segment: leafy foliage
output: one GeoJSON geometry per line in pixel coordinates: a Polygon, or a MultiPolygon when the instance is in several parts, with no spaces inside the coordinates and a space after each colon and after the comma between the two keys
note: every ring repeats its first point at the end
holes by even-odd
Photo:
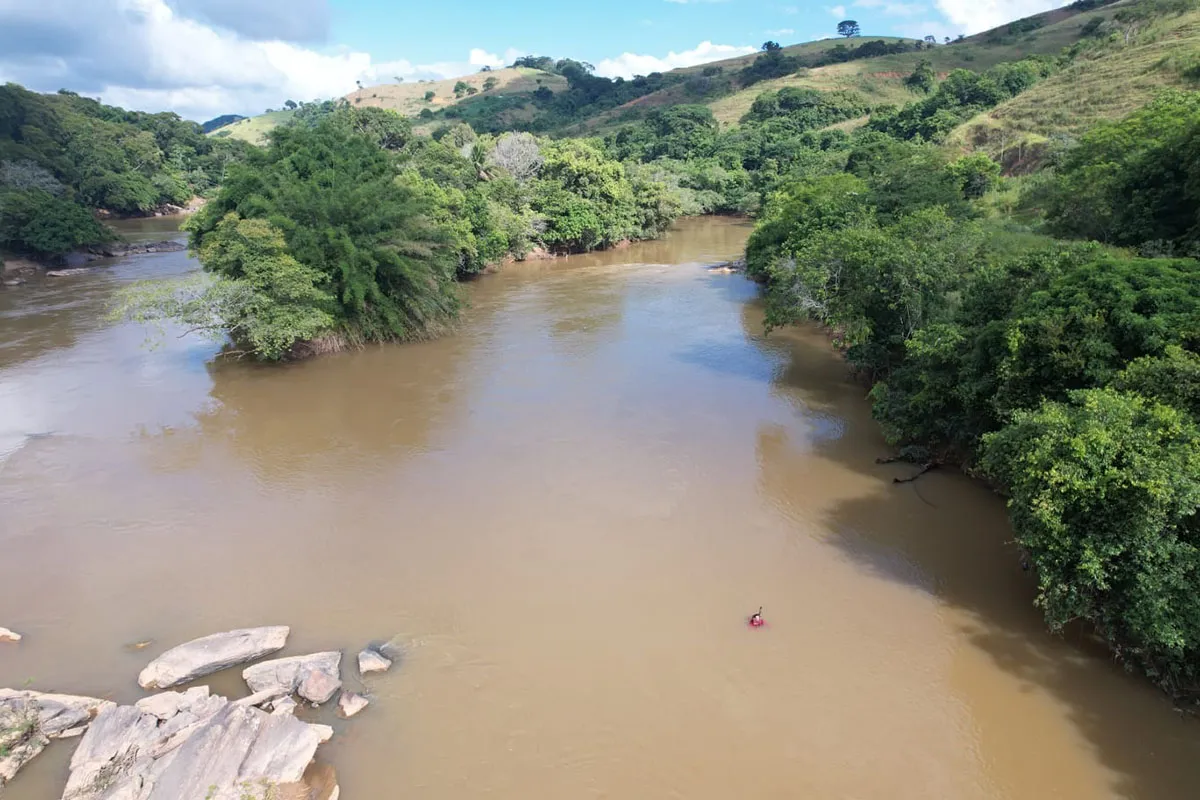
{"type": "Polygon", "coordinates": [[[1150,105],[1119,121],[1097,125],[1063,156],[1057,168],[1057,180],[1048,197],[1047,215],[1054,230],[1060,234],[1090,238],[1126,245],[1153,243],[1186,251],[1198,248],[1200,237],[1200,96],[1193,92],[1168,92],[1150,105]]]}

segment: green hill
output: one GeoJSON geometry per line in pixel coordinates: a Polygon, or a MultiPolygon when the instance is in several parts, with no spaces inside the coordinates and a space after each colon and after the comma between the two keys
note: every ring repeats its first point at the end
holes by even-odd
{"type": "MultiPolygon", "coordinates": [[[[356,106],[385,108],[409,117],[419,117],[422,111],[442,111],[470,99],[483,101],[482,110],[495,117],[497,124],[519,127],[521,122],[530,116],[523,110],[532,103],[532,94],[543,87],[554,93],[566,87],[566,78],[536,69],[511,67],[437,81],[405,82],[367,86],[345,95],[343,99],[356,106]],[[495,101],[503,101],[503,110],[493,111],[490,104],[495,101]],[[462,90],[460,84],[471,88],[462,90]]],[[[295,112],[289,110],[279,110],[240,120],[212,131],[211,135],[238,138],[254,144],[262,144],[270,130],[290,120],[295,112]]]]}
{"type": "Polygon", "coordinates": [[[1127,0],[1061,23],[1072,27],[1077,36],[1086,25],[1095,26],[1091,36],[1083,38],[1085,49],[1071,65],[1024,93],[975,118],[957,130],[950,142],[967,148],[980,149],[1004,160],[1010,168],[1028,168],[1048,142],[1056,138],[1075,138],[1097,122],[1121,117],[1148,104],[1159,91],[1168,87],[1195,88],[1200,75],[1200,9],[1187,9],[1187,3],[1127,0]]]}
{"type": "Polygon", "coordinates": [[[278,110],[239,120],[210,132],[209,135],[220,138],[228,137],[245,141],[257,145],[265,144],[267,133],[276,127],[289,121],[295,113],[291,110],[278,110]]]}
{"type": "MultiPolygon", "coordinates": [[[[1027,168],[1051,138],[1076,135],[1098,120],[1116,118],[1146,104],[1160,88],[1191,85],[1200,75],[1200,14],[1192,0],[1080,0],[1066,7],[1026,18],[945,45],[891,37],[828,39],[783,47],[775,53],[757,53],[625,81],[599,78],[579,70],[579,62],[541,59],[544,69],[513,67],[434,82],[403,83],[364,87],[343,98],[354,105],[385,108],[422,120],[417,129],[427,133],[439,125],[465,121],[477,131],[496,133],[512,129],[571,136],[604,135],[645,117],[650,111],[685,104],[705,104],[723,128],[737,126],[760,94],[785,88],[854,93],[866,108],[901,107],[921,98],[904,84],[919,63],[928,62],[939,80],[958,68],[977,72],[1032,56],[1057,56],[1070,50],[1074,60],[1045,81],[960,126],[946,141],[963,150],[982,149],[1015,169],[1027,168]],[[758,69],[774,58],[774,71],[758,69]]],[[[276,111],[230,124],[212,133],[261,143],[269,130],[291,118],[292,111],[276,111]]],[[[835,124],[846,131],[865,123],[867,116],[835,124]]]]}

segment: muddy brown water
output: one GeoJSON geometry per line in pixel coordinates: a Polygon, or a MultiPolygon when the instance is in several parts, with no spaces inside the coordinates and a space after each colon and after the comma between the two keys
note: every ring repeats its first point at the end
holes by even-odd
{"type": "MultiPolygon", "coordinates": [[[[933,473],[910,485],[891,484],[906,468],[874,464],[886,452],[863,395],[819,334],[799,330],[763,337],[755,288],[740,276],[708,273],[705,266],[739,253],[749,229],[737,220],[686,221],[668,239],[588,257],[515,267],[466,287],[471,306],[457,334],[430,343],[382,347],[276,368],[213,361],[215,345],[168,331],[160,348],[145,349],[140,327],[107,323],[101,314],[116,286],[196,268],[183,252],[127,258],[92,274],[0,292],[0,621],[27,635],[19,646],[0,646],[0,683],[137,699],[136,672],[164,647],[220,629],[282,622],[294,627],[286,654],[400,638],[407,652],[399,668],[368,683],[374,703],[321,750],[350,798],[1005,798],[1188,798],[1200,795],[1200,727],[1077,635],[1058,639],[1044,632],[997,496],[957,475],[933,473]],[[768,627],[749,631],[743,619],[762,604],[768,627]],[[133,653],[124,644],[149,639],[153,646],[133,653]]],[[[72,745],[58,742],[9,787],[10,800],[58,797],[72,745]]],[[[239,691],[236,671],[211,681],[221,691],[239,691]]],[[[142,222],[147,239],[173,221],[142,222]]]]}

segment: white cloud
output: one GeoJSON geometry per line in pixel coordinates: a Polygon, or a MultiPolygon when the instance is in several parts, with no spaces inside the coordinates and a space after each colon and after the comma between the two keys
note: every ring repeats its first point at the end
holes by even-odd
{"type": "Polygon", "coordinates": [[[915,16],[929,11],[928,6],[918,3],[897,2],[893,0],[854,0],[852,6],[877,10],[887,16],[915,16]]]}
{"type": "Polygon", "coordinates": [[[716,44],[706,40],[693,49],[678,53],[670,52],[664,57],[659,57],[626,52],[614,58],[604,59],[597,63],[595,73],[600,76],[613,78],[618,77],[631,78],[636,75],[647,75],[654,72],[660,72],[748,54],[756,52],[758,48],[751,46],[739,46],[716,44]]]}
{"type": "Polygon", "coordinates": [[[826,11],[835,17],[845,19],[846,15],[846,8],[842,5],[838,5],[831,7],[827,7],[826,11]]]}
{"type": "Polygon", "coordinates": [[[990,29],[1014,20],[1064,6],[1070,0],[936,0],[936,6],[948,19],[953,31],[971,34],[990,29]]]}
{"type": "Polygon", "coordinates": [[[789,36],[795,34],[795,30],[791,28],[782,28],[778,29],[765,31],[766,35],[777,36],[789,36]]]}
{"type": "Polygon", "coordinates": [[[196,120],[227,113],[253,114],[291,99],[302,101],[341,96],[354,89],[356,80],[371,84],[395,79],[448,78],[510,63],[520,53],[510,49],[502,57],[476,47],[463,60],[422,64],[403,60],[376,62],[369,53],[349,51],[322,52],[284,41],[247,39],[230,30],[184,16],[172,7],[191,7],[176,0],[42,0],[36,6],[0,0],[0,79],[19,82],[35,90],[50,91],[65,87],[123,106],[151,110],[171,109],[196,120]]]}

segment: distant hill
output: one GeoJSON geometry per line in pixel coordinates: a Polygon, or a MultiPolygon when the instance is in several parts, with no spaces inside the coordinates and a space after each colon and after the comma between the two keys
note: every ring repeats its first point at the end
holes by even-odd
{"type": "MultiPolygon", "coordinates": [[[[855,92],[869,107],[902,106],[919,98],[903,82],[921,61],[928,61],[939,78],[959,68],[978,71],[1033,55],[1055,56],[1072,47],[1076,55],[1072,64],[1041,84],[959,127],[950,144],[965,149],[983,149],[996,156],[1016,147],[1024,157],[1025,149],[1056,136],[1073,136],[1098,120],[1117,117],[1145,104],[1160,87],[1196,85],[1200,79],[1200,14],[1196,0],[1078,0],[1069,6],[1018,20],[955,42],[934,44],[893,37],[863,37],[827,39],[784,47],[776,54],[798,67],[762,80],[750,75],[762,52],[675,70],[638,81],[615,82],[628,101],[608,102],[555,72],[526,68],[508,68],[434,82],[367,86],[344,97],[352,104],[387,108],[424,120],[417,129],[427,131],[444,122],[466,121],[479,131],[517,129],[571,136],[601,135],[639,119],[656,108],[697,103],[707,105],[723,127],[736,126],[759,94],[788,87],[855,92]],[[561,106],[583,109],[572,115],[561,113],[561,106]],[[459,92],[453,91],[461,82],[475,91],[459,92]]],[[[268,130],[286,120],[291,112],[275,112],[228,125],[214,132],[259,143],[268,130]]],[[[602,79],[586,77],[601,95],[608,84],[602,79]]],[[[845,130],[867,121],[866,117],[837,124],[845,130]]]]}
{"type": "Polygon", "coordinates": [[[201,128],[204,133],[209,133],[230,124],[247,118],[241,115],[231,114],[226,114],[207,121],[201,124],[201,128]]]}
{"type": "Polygon", "coordinates": [[[209,135],[217,137],[229,137],[246,141],[252,144],[261,145],[266,143],[266,135],[269,131],[291,119],[294,113],[290,110],[279,110],[252,117],[242,119],[212,131],[209,135]]]}
{"type": "MultiPolygon", "coordinates": [[[[344,100],[358,106],[387,108],[408,117],[418,117],[426,108],[431,113],[457,105],[467,99],[505,100],[508,106],[516,106],[515,110],[501,119],[516,125],[524,115],[520,107],[532,102],[533,93],[543,87],[554,93],[567,87],[566,79],[561,76],[535,69],[510,67],[437,81],[391,83],[365,87],[345,95],[344,100]],[[473,95],[462,89],[456,96],[455,90],[460,82],[474,90],[473,95]],[[516,105],[511,101],[520,98],[516,105]],[[430,100],[424,99],[432,92],[430,100]]],[[[263,144],[267,132],[291,118],[293,111],[273,111],[214,129],[213,135],[234,137],[256,144],[263,144]]]]}

